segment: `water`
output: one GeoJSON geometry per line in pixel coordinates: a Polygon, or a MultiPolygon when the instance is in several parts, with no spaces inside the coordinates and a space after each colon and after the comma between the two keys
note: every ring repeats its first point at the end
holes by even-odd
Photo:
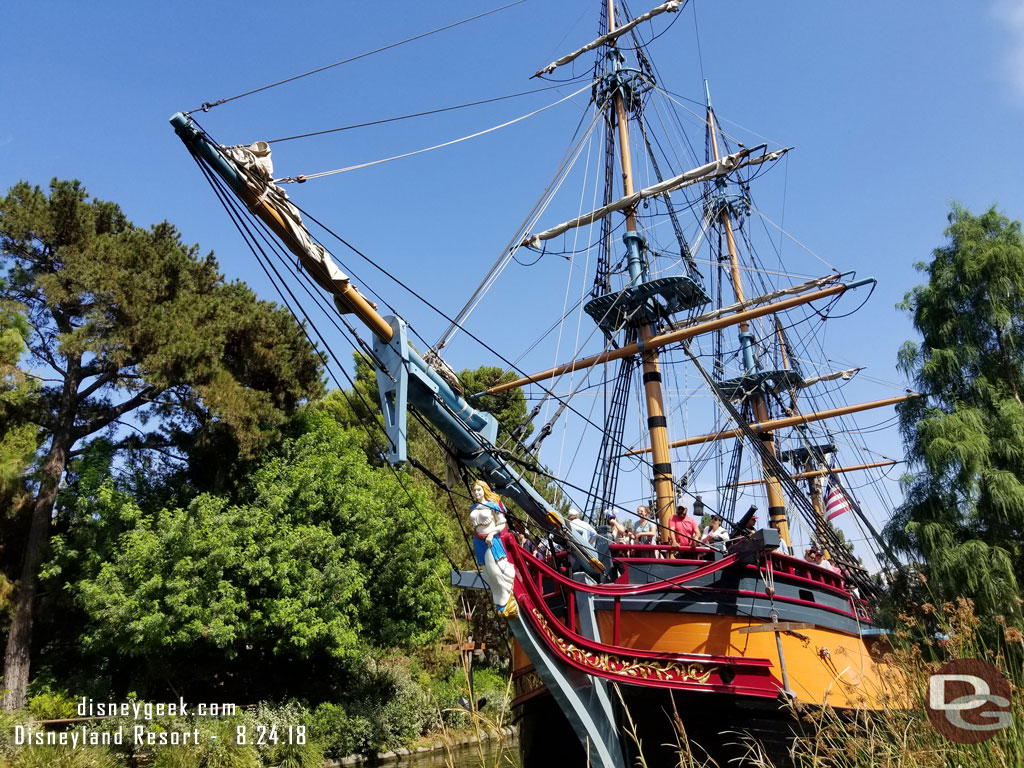
{"type": "Polygon", "coordinates": [[[491,739],[480,744],[460,745],[453,747],[450,751],[440,750],[424,753],[418,753],[402,758],[401,762],[389,764],[412,768],[521,768],[517,741],[506,739],[503,743],[496,739],[491,739]]]}

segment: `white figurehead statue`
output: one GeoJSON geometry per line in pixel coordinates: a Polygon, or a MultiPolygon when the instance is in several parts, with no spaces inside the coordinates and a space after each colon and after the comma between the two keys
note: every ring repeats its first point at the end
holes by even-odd
{"type": "Polygon", "coordinates": [[[498,495],[483,481],[476,481],[471,488],[474,504],[470,511],[470,519],[474,529],[474,547],[477,564],[481,566],[483,575],[492,593],[492,597],[498,611],[507,618],[518,616],[518,606],[512,592],[515,579],[515,570],[498,535],[506,526],[504,510],[498,495]]]}

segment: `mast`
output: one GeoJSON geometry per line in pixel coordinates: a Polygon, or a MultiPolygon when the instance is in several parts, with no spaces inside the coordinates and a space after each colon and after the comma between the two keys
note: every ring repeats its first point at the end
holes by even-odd
{"type": "MultiPolygon", "coordinates": [[[[762,432],[757,435],[770,458],[763,457],[764,484],[768,502],[769,524],[777,530],[788,548],[791,544],[784,500],[779,479],[772,468],[776,454],[773,432],[762,432]]],[[[731,280],[737,303],[745,300],[732,222],[728,206],[723,199],[720,204],[720,223],[725,235],[729,256],[731,280]]],[[[757,372],[757,365],[754,353],[754,336],[750,331],[749,321],[744,320],[739,325],[739,337],[746,376],[751,376],[757,372]]],[[[708,129],[710,133],[712,149],[716,162],[719,158],[716,124],[707,81],[705,81],[708,129]]],[[[751,402],[756,422],[765,422],[769,420],[767,405],[759,387],[752,395],[751,402]]],[[[716,182],[721,190],[725,185],[725,179],[721,178],[716,182]]]]}
{"type": "MultiPolygon", "coordinates": [[[[651,448],[654,492],[661,540],[667,544],[670,519],[676,510],[672,462],[669,448],[660,369],[660,356],[657,349],[645,349],[644,344],[655,335],[653,325],[645,319],[639,327],[645,401],[649,437],[651,448]]],[[[623,94],[624,79],[617,77],[612,99],[617,123],[624,197],[634,194],[634,187],[631,163],[628,119],[623,94]]],[[[626,246],[631,287],[642,283],[647,271],[642,252],[643,240],[637,231],[636,206],[632,205],[626,211],[626,231],[622,238],[626,246]]],[[[623,59],[613,41],[608,54],[614,74],[619,75],[623,59]]],[[[614,0],[607,1],[609,35],[615,31],[615,15],[614,0]]]]}

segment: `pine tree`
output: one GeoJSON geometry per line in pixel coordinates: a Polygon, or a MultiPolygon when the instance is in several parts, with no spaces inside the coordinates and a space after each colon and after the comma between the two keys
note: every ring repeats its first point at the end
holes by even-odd
{"type": "Polygon", "coordinates": [[[42,429],[46,440],[35,473],[37,481],[5,655],[4,708],[23,706],[29,674],[33,619],[38,575],[50,537],[55,498],[69,460],[81,453],[92,438],[102,435],[116,443],[123,420],[163,427],[149,430],[171,450],[188,434],[194,445],[206,441],[243,456],[255,454],[302,399],[321,392],[321,367],[302,331],[287,312],[259,300],[242,284],[225,282],[212,255],[200,256],[197,246],[186,246],[173,226],[165,222],[144,230],[131,224],[116,204],[89,199],[79,181],[52,181],[48,193],[21,182],[0,200],[0,262],[4,271],[0,299],[25,307],[30,365],[47,381],[21,410],[22,416],[42,429]]]}

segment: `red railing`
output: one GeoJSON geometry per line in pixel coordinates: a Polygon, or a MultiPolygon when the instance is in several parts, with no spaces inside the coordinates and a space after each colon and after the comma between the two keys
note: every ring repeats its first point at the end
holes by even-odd
{"type": "Polygon", "coordinates": [[[618,627],[620,623],[619,595],[615,600],[613,643],[609,644],[581,635],[576,628],[575,592],[585,586],[588,592],[595,589],[595,585],[583,585],[559,574],[509,541],[506,547],[520,575],[516,582],[515,592],[521,620],[528,622],[534,632],[554,654],[567,664],[582,671],[622,683],[663,688],[723,692],[760,697],[776,697],[782,685],[771,672],[773,664],[768,658],[689,653],[675,654],[619,646],[618,627]],[[542,571],[545,576],[556,578],[567,593],[567,619],[557,616],[547,603],[541,587],[542,571]]]}

